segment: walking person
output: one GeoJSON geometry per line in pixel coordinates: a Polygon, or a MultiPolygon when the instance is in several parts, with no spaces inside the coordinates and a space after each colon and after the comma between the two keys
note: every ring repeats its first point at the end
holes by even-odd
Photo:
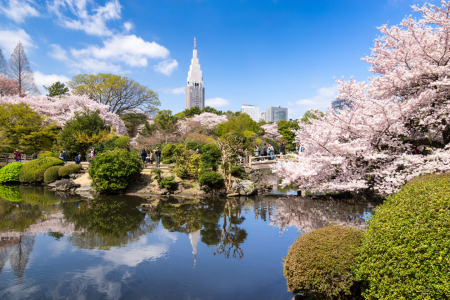
{"type": "Polygon", "coordinates": [[[33,160],[37,159],[38,155],[36,151],[35,151],[32,156],[32,160],[33,160]]]}
{"type": "Polygon", "coordinates": [[[63,161],[64,161],[63,153],[60,149],[59,157],[57,157],[63,161]]]}
{"type": "Polygon", "coordinates": [[[149,164],[153,164],[154,156],[152,149],[150,147],[148,155],[148,161],[151,163],[149,164]]]}
{"type": "Polygon", "coordinates": [[[143,161],[144,166],[145,168],[146,157],[147,159],[147,154],[145,150],[146,149],[143,149],[140,154],[141,156],[142,161],[143,161]]]}
{"type": "Polygon", "coordinates": [[[261,161],[264,161],[264,157],[267,156],[267,149],[266,144],[265,142],[261,148],[261,161]]]}
{"type": "Polygon", "coordinates": [[[280,144],[280,158],[282,161],[284,154],[285,156],[285,146],[283,142],[280,144]]]}
{"type": "Polygon", "coordinates": [[[62,152],[63,156],[63,160],[66,165],[67,162],[68,154],[64,148],[62,152]]]}
{"type": "Polygon", "coordinates": [[[156,151],[155,152],[157,167],[159,167],[161,158],[161,149],[160,151],[159,147],[156,147],[156,151]]]}
{"type": "Polygon", "coordinates": [[[270,143],[268,147],[269,156],[269,160],[273,160],[274,159],[273,156],[274,149],[272,145],[270,143]]]}
{"type": "Polygon", "coordinates": [[[19,150],[17,148],[14,152],[14,157],[17,163],[18,162],[21,160],[21,154],[19,150]]]}

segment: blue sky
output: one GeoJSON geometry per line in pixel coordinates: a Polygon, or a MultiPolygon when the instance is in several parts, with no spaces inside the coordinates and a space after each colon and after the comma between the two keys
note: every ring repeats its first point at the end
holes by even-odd
{"type": "MultiPolygon", "coordinates": [[[[80,73],[114,73],[130,77],[159,93],[162,109],[170,109],[175,113],[184,110],[184,91],[193,48],[193,37],[197,37],[198,55],[203,74],[207,104],[222,110],[239,111],[242,103],[259,105],[261,111],[270,106],[289,107],[289,118],[298,118],[309,108],[326,109],[337,94],[335,78],[354,76],[358,81],[366,80],[369,75],[367,64],[359,59],[368,54],[379,32],[376,27],[386,23],[396,25],[407,15],[412,14],[411,4],[423,5],[425,1],[397,0],[332,1],[302,0],[117,0],[102,1],[88,0],[0,0],[0,47],[7,59],[19,40],[24,44],[37,84],[43,93],[42,85],[49,85],[56,81],[65,81],[80,73]]],[[[427,2],[440,4],[435,0],[427,2]]]]}

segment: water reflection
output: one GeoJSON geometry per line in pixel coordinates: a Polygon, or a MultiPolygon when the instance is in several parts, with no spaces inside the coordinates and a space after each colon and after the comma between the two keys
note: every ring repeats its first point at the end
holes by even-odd
{"type": "Polygon", "coordinates": [[[0,185],[0,299],[44,299],[75,298],[98,299],[140,299],[148,297],[162,299],[288,299],[293,298],[286,290],[281,260],[297,236],[297,230],[305,231],[332,223],[358,227],[365,226],[364,217],[374,208],[371,203],[352,200],[332,200],[269,196],[257,197],[195,200],[191,199],[147,200],[135,197],[114,196],[90,199],[63,197],[44,188],[0,185]],[[236,270],[240,271],[240,276],[233,276],[236,270]],[[285,231],[290,226],[296,230],[285,231]]]}

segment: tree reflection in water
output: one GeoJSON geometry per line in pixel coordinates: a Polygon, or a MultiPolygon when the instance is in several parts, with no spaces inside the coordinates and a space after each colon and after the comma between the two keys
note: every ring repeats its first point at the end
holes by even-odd
{"type": "MultiPolygon", "coordinates": [[[[246,219],[235,215],[242,209],[236,200],[211,199],[200,202],[180,203],[172,203],[168,201],[160,201],[155,209],[150,212],[152,221],[160,221],[164,228],[172,232],[181,232],[187,234],[192,238],[193,233],[200,231],[201,241],[209,246],[214,246],[214,254],[222,254],[227,258],[231,255],[236,258],[243,258],[243,252],[240,246],[247,237],[247,232],[238,226],[246,219]],[[222,216],[223,224],[219,225],[222,216]]],[[[194,248],[194,259],[196,250],[194,248]]]]}
{"type": "Polygon", "coordinates": [[[145,218],[145,215],[138,208],[143,200],[139,198],[130,198],[118,200],[112,200],[104,197],[101,199],[96,199],[88,201],[70,202],[66,202],[61,205],[67,221],[74,223],[77,232],[68,237],[67,241],[72,243],[76,247],[86,249],[91,249],[108,250],[112,247],[120,247],[137,240],[143,235],[153,231],[157,228],[158,223],[145,218]]]}

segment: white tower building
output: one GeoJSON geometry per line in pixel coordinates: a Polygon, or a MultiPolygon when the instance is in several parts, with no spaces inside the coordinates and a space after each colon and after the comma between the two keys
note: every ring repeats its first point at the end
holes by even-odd
{"type": "Polygon", "coordinates": [[[245,104],[245,101],[244,103],[241,107],[241,113],[247,113],[254,121],[259,122],[259,108],[257,105],[253,105],[245,104]]]}
{"type": "Polygon", "coordinates": [[[188,73],[187,84],[185,91],[185,108],[189,109],[195,106],[199,106],[200,110],[205,107],[205,91],[203,85],[203,80],[202,73],[197,55],[196,43],[196,39],[194,36],[194,44],[193,57],[191,61],[190,69],[188,73]]]}

